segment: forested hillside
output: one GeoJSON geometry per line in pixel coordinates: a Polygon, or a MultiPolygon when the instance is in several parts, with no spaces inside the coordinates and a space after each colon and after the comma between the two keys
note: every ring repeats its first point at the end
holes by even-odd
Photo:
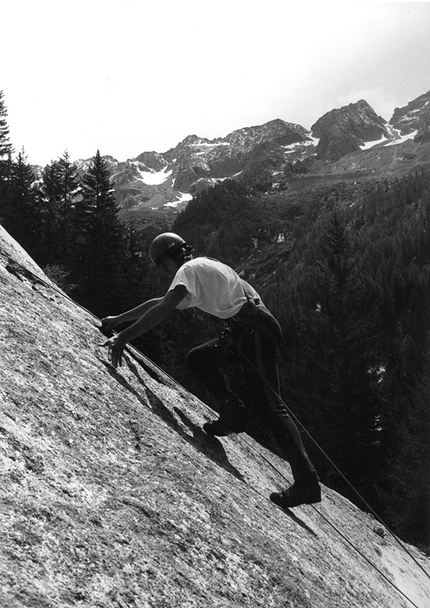
{"type": "MultiPolygon", "coordinates": [[[[23,152],[12,160],[5,121],[0,132],[0,221],[54,281],[79,302],[98,315],[115,314],[163,291],[167,284],[148,266],[147,249],[153,237],[162,230],[173,229],[194,245],[196,254],[216,257],[235,267],[258,288],[265,302],[280,321],[285,335],[279,359],[284,398],[310,436],[303,432],[324,483],[340,491],[362,506],[348,484],[340,477],[332,462],[403,538],[422,546],[430,547],[429,437],[430,433],[430,175],[420,170],[397,180],[359,184],[340,183],[312,189],[294,199],[289,192],[257,192],[228,181],[197,194],[171,226],[153,214],[139,227],[121,223],[107,164],[97,151],[84,177],[78,177],[77,169],[66,154],[46,167],[38,183],[23,152]]],[[[216,325],[187,312],[179,313],[136,343],[139,348],[200,398],[208,398],[182,365],[188,349],[216,334],[216,325]]]]}

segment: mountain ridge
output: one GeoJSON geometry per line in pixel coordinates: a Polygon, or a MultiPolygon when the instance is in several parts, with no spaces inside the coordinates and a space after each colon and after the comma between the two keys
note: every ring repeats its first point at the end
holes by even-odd
{"type": "MultiPolygon", "coordinates": [[[[187,137],[175,147],[155,158],[165,160],[164,171],[172,171],[163,184],[177,192],[175,200],[163,204],[181,209],[195,193],[225,179],[232,179],[267,189],[288,188],[289,181],[299,175],[316,175],[330,171],[330,167],[351,154],[365,157],[369,150],[390,146],[398,146],[411,139],[415,158],[419,161],[422,153],[428,156],[427,144],[430,140],[430,92],[422,95],[402,108],[397,108],[389,122],[378,116],[368,103],[364,100],[327,112],[308,129],[296,124],[287,122],[278,118],[264,124],[235,130],[225,136],[211,140],[193,135],[187,137]]],[[[389,169],[403,171],[401,160],[392,161],[389,169]]],[[[378,171],[378,161],[371,163],[371,154],[367,162],[372,173],[378,171]]],[[[139,204],[147,208],[154,205],[150,198],[139,204]]],[[[117,184],[121,170],[113,176],[117,184]]],[[[135,208],[134,202],[129,200],[129,208],[135,208]]]]}
{"type": "MultiPolygon", "coordinates": [[[[341,180],[350,172],[367,171],[376,174],[403,174],[415,166],[428,166],[430,162],[430,90],[401,108],[396,108],[389,122],[379,116],[364,99],[327,112],[309,128],[277,118],[264,124],[236,129],[225,136],[212,139],[189,135],[176,145],[165,152],[145,151],[133,159],[119,161],[110,156],[104,157],[112,175],[118,203],[124,219],[139,218],[152,211],[179,211],[201,190],[227,179],[235,180],[263,190],[288,189],[290,181],[305,175],[316,176],[339,171],[341,180]],[[390,164],[379,164],[379,157],[374,151],[391,147],[397,148],[381,155],[383,159],[391,158],[390,164]],[[407,142],[406,159],[399,148],[407,142]]],[[[78,169],[83,172],[92,160],[77,160],[78,169]]]]}

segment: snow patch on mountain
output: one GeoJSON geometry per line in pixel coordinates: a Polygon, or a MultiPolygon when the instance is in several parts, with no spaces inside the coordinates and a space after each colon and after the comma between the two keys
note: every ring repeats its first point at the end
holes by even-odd
{"type": "Polygon", "coordinates": [[[154,171],[147,171],[138,169],[140,176],[140,180],[147,185],[160,185],[167,181],[172,174],[172,170],[166,170],[164,169],[158,172],[154,171]]]}
{"type": "Polygon", "coordinates": [[[191,201],[193,197],[192,194],[179,192],[180,197],[170,202],[165,203],[165,207],[175,208],[184,203],[191,201]]]}
{"type": "Polygon", "coordinates": [[[399,137],[398,139],[390,141],[386,144],[385,143],[386,148],[388,146],[397,145],[403,143],[408,140],[411,139],[413,140],[417,134],[418,130],[416,130],[409,133],[407,134],[399,137]]]}
{"type": "Polygon", "coordinates": [[[318,144],[319,140],[319,138],[315,138],[313,137],[305,141],[295,142],[291,144],[280,146],[287,152],[293,152],[300,148],[319,145],[318,144]]]}
{"type": "Polygon", "coordinates": [[[383,135],[379,140],[373,141],[368,141],[361,145],[360,144],[360,149],[362,150],[366,150],[371,148],[377,145],[379,145],[389,141],[389,139],[387,136],[383,135]]]}

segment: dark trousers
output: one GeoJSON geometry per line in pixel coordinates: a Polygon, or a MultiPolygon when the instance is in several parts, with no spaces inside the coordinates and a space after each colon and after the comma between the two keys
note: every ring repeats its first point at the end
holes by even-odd
{"type": "Polygon", "coordinates": [[[306,452],[299,432],[286,407],[278,397],[280,393],[279,379],[277,363],[277,346],[282,336],[280,325],[268,311],[258,311],[258,324],[226,327],[228,332],[220,338],[212,340],[191,350],[187,357],[187,364],[193,372],[219,402],[222,408],[233,392],[237,397],[239,392],[248,412],[258,413],[264,424],[268,425],[278,445],[289,462],[295,482],[304,484],[316,478],[316,472],[306,452]],[[235,390],[237,385],[243,390],[235,390]]]}

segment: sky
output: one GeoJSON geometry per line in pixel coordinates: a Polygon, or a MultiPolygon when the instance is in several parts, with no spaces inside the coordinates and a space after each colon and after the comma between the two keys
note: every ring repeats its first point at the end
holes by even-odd
{"type": "Polygon", "coordinates": [[[380,116],[389,121],[396,107],[402,107],[430,89],[430,2],[290,0],[0,0],[2,56],[0,63],[0,89],[4,95],[11,142],[16,152],[24,151],[30,164],[46,165],[68,152],[71,160],[92,158],[98,150],[121,161],[134,158],[145,151],[165,152],[191,134],[210,139],[224,136],[239,128],[263,124],[277,118],[309,128],[328,111],[364,98],[380,116]]]}

